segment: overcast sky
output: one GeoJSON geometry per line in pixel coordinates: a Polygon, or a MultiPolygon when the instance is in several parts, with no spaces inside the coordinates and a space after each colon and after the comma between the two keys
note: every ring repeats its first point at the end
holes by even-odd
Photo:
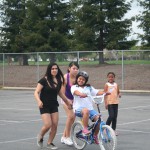
{"type": "MultiPolygon", "coordinates": [[[[131,17],[142,13],[143,9],[137,4],[137,0],[134,0],[132,4],[131,10],[125,15],[126,18],[130,18],[131,17]]],[[[137,25],[138,27],[139,22],[134,21],[132,24],[132,27],[133,33],[130,37],[130,39],[134,38],[134,40],[137,36],[133,34],[136,33],[143,33],[143,30],[138,28],[137,25]]],[[[130,0],[126,0],[128,1],[130,0]]]]}
{"type": "MultiPolygon", "coordinates": [[[[134,0],[132,4],[132,8],[131,9],[125,16],[126,18],[130,18],[130,17],[138,14],[141,13],[142,10],[140,6],[137,5],[137,0],[134,0]]],[[[129,39],[135,39],[136,37],[137,36],[133,34],[136,33],[142,33],[143,31],[136,26],[140,23],[134,22],[132,24],[132,30],[133,30],[132,34],[129,39]]],[[[0,23],[0,27],[2,25],[1,21],[0,23]]],[[[127,0],[125,1],[129,1],[131,0],[127,0]]],[[[1,3],[2,0],[0,0],[1,3]]]]}

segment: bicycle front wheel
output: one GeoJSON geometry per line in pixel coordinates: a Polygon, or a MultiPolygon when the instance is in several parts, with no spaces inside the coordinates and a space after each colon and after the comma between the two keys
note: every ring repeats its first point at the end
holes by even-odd
{"type": "Polygon", "coordinates": [[[84,149],[87,143],[86,142],[82,135],[83,126],[82,126],[81,122],[78,121],[76,122],[72,125],[71,136],[73,142],[73,146],[74,145],[76,149],[80,150],[84,149]]]}
{"type": "Polygon", "coordinates": [[[102,128],[102,133],[99,133],[100,145],[99,143],[101,150],[115,150],[117,146],[117,139],[115,134],[113,130],[110,126],[106,125],[103,125],[102,128]]]}

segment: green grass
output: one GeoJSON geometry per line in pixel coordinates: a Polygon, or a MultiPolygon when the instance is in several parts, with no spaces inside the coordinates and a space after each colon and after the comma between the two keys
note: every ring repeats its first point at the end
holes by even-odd
{"type": "MultiPolygon", "coordinates": [[[[136,65],[143,64],[150,64],[150,60],[124,60],[123,63],[124,64],[128,65],[135,64],[133,65],[138,64],[136,65]]],[[[106,63],[111,64],[122,64],[122,61],[120,60],[116,61],[106,61],[106,63]]]]}
{"type": "MultiPolygon", "coordinates": [[[[135,65],[146,64],[150,64],[150,60],[124,60],[123,63],[125,65],[135,65]]],[[[82,65],[97,65],[100,63],[97,61],[80,61],[79,64],[82,65]]],[[[122,63],[122,61],[120,60],[116,61],[105,61],[105,64],[109,64],[114,65],[112,64],[117,65],[121,65],[122,63]]],[[[68,61],[64,62],[55,62],[59,65],[67,65],[71,62],[67,62],[68,61]]],[[[38,63],[40,66],[44,65],[48,65],[49,63],[50,62],[46,62],[43,61],[38,63]]],[[[28,62],[29,64],[29,65],[33,66],[38,64],[37,63],[32,61],[28,62]]],[[[14,62],[13,65],[18,65],[18,62],[14,62]]],[[[4,65],[2,64],[4,63],[0,62],[0,66],[4,65]]],[[[5,64],[6,65],[8,65],[6,61],[5,64]]]]}
{"type": "MultiPolygon", "coordinates": [[[[138,64],[136,65],[145,64],[150,64],[150,60],[125,60],[124,59],[123,64],[127,65],[131,65],[131,64],[135,65],[138,64]]],[[[79,64],[82,65],[97,65],[100,63],[97,61],[80,61],[79,64]]],[[[122,61],[120,60],[118,61],[105,61],[105,64],[110,64],[121,65],[122,63],[122,61]]],[[[70,63],[68,62],[55,62],[59,65],[67,65],[70,63]]],[[[40,63],[40,65],[46,65],[44,63],[40,63]]],[[[45,63],[48,64],[48,63],[49,62],[45,63]]]]}
{"type": "MultiPolygon", "coordinates": [[[[98,63],[98,61],[90,61],[92,62],[86,61],[88,62],[79,62],[80,65],[97,65],[98,63]]],[[[59,65],[64,65],[62,66],[67,65],[71,62],[66,61],[68,62],[55,62],[59,65]]],[[[50,63],[48,62],[40,62],[37,64],[42,65],[47,65],[50,63]]],[[[35,65],[38,63],[30,62],[29,61],[29,65],[35,65]]]]}

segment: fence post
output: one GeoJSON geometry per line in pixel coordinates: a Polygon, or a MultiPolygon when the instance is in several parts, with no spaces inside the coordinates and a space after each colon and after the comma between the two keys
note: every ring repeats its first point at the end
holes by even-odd
{"type": "Polygon", "coordinates": [[[124,90],[124,54],[122,49],[122,90],[124,90]]]}
{"type": "Polygon", "coordinates": [[[39,53],[37,51],[37,57],[36,55],[37,59],[37,64],[36,62],[37,66],[37,81],[39,81],[39,53]]]}
{"type": "Polygon", "coordinates": [[[3,86],[4,88],[4,83],[5,77],[4,72],[5,66],[4,68],[5,62],[5,54],[3,52],[3,86]]]}
{"type": "Polygon", "coordinates": [[[5,77],[4,73],[5,67],[5,54],[3,53],[3,88],[4,86],[4,82],[5,78],[4,77],[5,77]]]}
{"type": "Polygon", "coordinates": [[[79,65],[79,51],[77,51],[77,62],[79,65]]]}

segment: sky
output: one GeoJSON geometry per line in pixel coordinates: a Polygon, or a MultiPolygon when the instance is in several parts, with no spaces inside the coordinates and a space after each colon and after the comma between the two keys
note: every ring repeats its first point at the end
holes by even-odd
{"type": "MultiPolygon", "coordinates": [[[[137,0],[135,0],[132,2],[132,6],[130,11],[128,11],[128,12],[125,16],[125,18],[129,18],[135,15],[141,14],[143,10],[137,3],[137,0]]],[[[134,21],[132,24],[132,31],[133,29],[132,34],[129,38],[130,39],[136,39],[137,35],[133,34],[136,33],[143,33],[143,30],[139,28],[138,29],[139,22],[134,21]]],[[[126,0],[128,1],[130,0],[126,0]]]]}
{"type": "MultiPolygon", "coordinates": [[[[142,10],[142,8],[141,7],[137,5],[137,0],[133,0],[131,10],[129,11],[128,12],[125,16],[125,18],[130,18],[132,16],[140,14],[140,13],[142,10]]],[[[134,21],[132,24],[132,31],[133,29],[131,36],[127,39],[131,40],[129,39],[136,39],[137,35],[133,34],[136,33],[143,33],[143,30],[138,28],[139,27],[137,27],[139,23],[134,21]]],[[[1,21],[0,23],[0,27],[2,25],[1,21]]],[[[125,1],[129,1],[131,0],[127,0],[125,1]]],[[[1,3],[2,0],[0,0],[1,3]]],[[[67,1],[69,0],[65,0],[67,1]]]]}

